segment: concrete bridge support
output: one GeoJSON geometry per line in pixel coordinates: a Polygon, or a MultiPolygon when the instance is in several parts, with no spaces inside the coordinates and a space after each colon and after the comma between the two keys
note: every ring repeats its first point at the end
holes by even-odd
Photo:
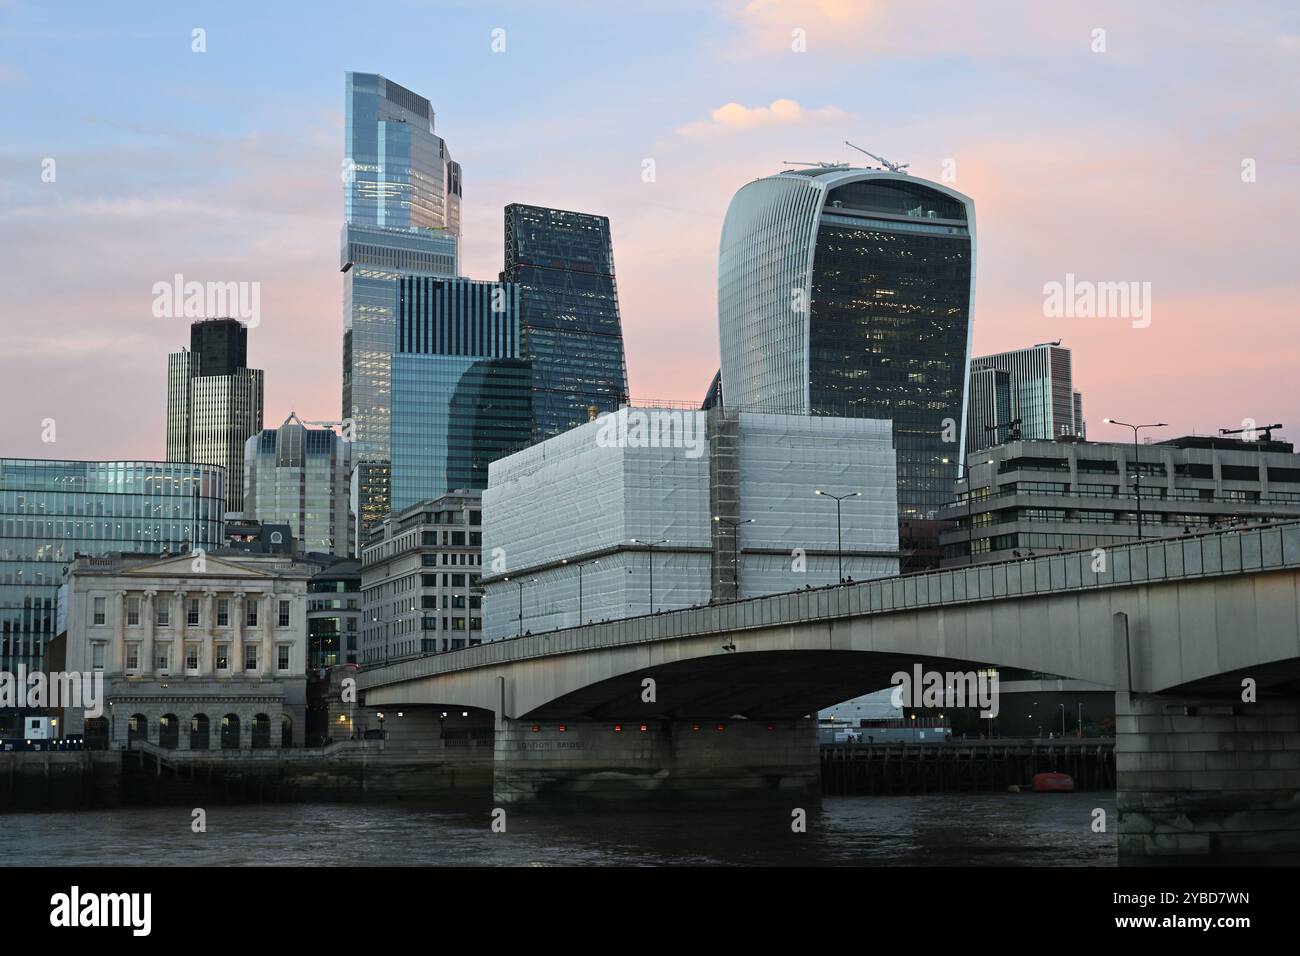
{"type": "Polygon", "coordinates": [[[818,805],[820,794],[819,750],[815,723],[809,719],[769,721],[737,720],[576,721],[569,723],[498,720],[495,743],[494,801],[501,804],[559,808],[618,806],[628,802],[657,803],[735,802],[745,805],[774,802],[807,808],[818,805]]]}
{"type": "Polygon", "coordinates": [[[1116,748],[1119,862],[1128,865],[1295,865],[1300,864],[1300,700],[1293,697],[1246,703],[1230,698],[1202,698],[1117,693],[1116,748]]]}

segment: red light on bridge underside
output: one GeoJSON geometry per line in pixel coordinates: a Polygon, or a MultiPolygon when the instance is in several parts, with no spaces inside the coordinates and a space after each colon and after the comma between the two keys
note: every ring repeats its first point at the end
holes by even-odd
{"type": "Polygon", "coordinates": [[[697,732],[701,731],[701,725],[697,724],[692,724],[692,731],[697,732]]]}
{"type": "Polygon", "coordinates": [[[621,724],[616,724],[613,728],[614,732],[621,732],[623,728],[621,724]]]}
{"type": "Polygon", "coordinates": [[[774,729],[774,725],[768,725],[767,728],[768,731],[773,731],[774,729]]]}
{"type": "Polygon", "coordinates": [[[648,725],[646,724],[641,724],[639,728],[641,732],[647,732],[648,730],[648,725]]]}
{"type": "Polygon", "coordinates": [[[725,725],[723,724],[718,724],[715,729],[720,732],[725,730],[725,725]]]}
{"type": "Polygon", "coordinates": [[[532,725],[531,730],[534,733],[538,733],[541,729],[539,725],[532,725]]]}
{"type": "Polygon", "coordinates": [[[559,732],[567,732],[567,725],[561,723],[558,727],[559,732]]]}

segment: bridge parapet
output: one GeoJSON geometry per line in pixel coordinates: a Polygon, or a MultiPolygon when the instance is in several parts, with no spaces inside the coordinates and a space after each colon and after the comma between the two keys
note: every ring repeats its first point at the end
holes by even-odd
{"type": "Polygon", "coordinates": [[[425,678],[453,672],[620,646],[874,615],[884,615],[996,601],[1300,568],[1300,521],[1112,546],[1098,556],[1093,550],[1059,553],[1018,560],[751,598],[735,602],[639,616],[488,643],[455,652],[430,655],[361,672],[357,685],[363,689],[425,678]]]}

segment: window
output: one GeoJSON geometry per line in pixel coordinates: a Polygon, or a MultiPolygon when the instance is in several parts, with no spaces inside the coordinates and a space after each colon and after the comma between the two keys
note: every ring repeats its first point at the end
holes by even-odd
{"type": "Polygon", "coordinates": [[[258,666],[258,645],[245,645],[244,652],[244,670],[249,671],[256,670],[258,666]]]}
{"type": "Polygon", "coordinates": [[[199,645],[195,644],[188,644],[186,647],[185,666],[187,670],[197,670],[199,666],[199,645]]]}
{"type": "Polygon", "coordinates": [[[156,660],[156,668],[161,671],[169,670],[169,655],[167,647],[159,647],[156,651],[155,662],[156,660]]]}
{"type": "Polygon", "coordinates": [[[246,626],[253,627],[257,626],[258,620],[258,604],[259,602],[257,597],[250,597],[247,602],[246,615],[246,626]]]}
{"type": "Polygon", "coordinates": [[[288,671],[290,664],[290,647],[287,645],[279,645],[278,650],[277,669],[280,671],[288,671]]]}
{"type": "Polygon", "coordinates": [[[456,587],[465,587],[465,580],[466,576],[463,574],[451,574],[451,586],[456,587]]]}
{"type": "Polygon", "coordinates": [[[422,557],[422,566],[428,567],[437,565],[438,561],[438,554],[424,554],[422,557]]]}
{"type": "Polygon", "coordinates": [[[228,599],[219,599],[217,603],[217,625],[220,627],[225,627],[229,625],[229,603],[228,599]]]}
{"type": "Polygon", "coordinates": [[[94,625],[99,626],[105,625],[106,621],[106,598],[102,597],[95,597],[93,610],[94,620],[94,625]]]}
{"type": "Polygon", "coordinates": [[[465,532],[461,531],[455,531],[451,533],[452,543],[453,546],[465,546],[465,532]]]}
{"type": "Polygon", "coordinates": [[[451,601],[451,606],[454,608],[466,608],[466,596],[462,595],[453,595],[451,601]]]}
{"type": "Polygon", "coordinates": [[[105,647],[104,643],[96,643],[92,645],[92,669],[101,671],[104,669],[105,647]]]}
{"type": "Polygon", "coordinates": [[[199,599],[195,598],[188,599],[187,625],[192,627],[198,626],[200,622],[199,599]]]}
{"type": "Polygon", "coordinates": [[[215,649],[216,659],[216,669],[219,671],[225,671],[230,669],[229,655],[230,649],[230,644],[217,644],[215,649]]]}
{"type": "Polygon", "coordinates": [[[290,623],[290,602],[287,600],[280,600],[278,610],[278,627],[283,628],[287,628],[290,623]]]}
{"type": "Polygon", "coordinates": [[[437,596],[425,595],[421,599],[421,607],[424,609],[437,609],[437,596]]]}
{"type": "Polygon", "coordinates": [[[157,600],[156,613],[156,625],[163,627],[169,626],[169,613],[170,605],[166,597],[159,597],[157,600]]]}
{"type": "Polygon", "coordinates": [[[452,622],[452,630],[466,630],[466,619],[463,617],[453,617],[452,622]]]}
{"type": "Polygon", "coordinates": [[[134,627],[140,626],[140,600],[139,596],[131,596],[127,598],[127,625],[134,627]]]}
{"type": "Polygon", "coordinates": [[[140,645],[137,643],[128,643],[126,653],[126,661],[125,666],[127,670],[137,670],[139,667],[139,659],[140,645]]]}

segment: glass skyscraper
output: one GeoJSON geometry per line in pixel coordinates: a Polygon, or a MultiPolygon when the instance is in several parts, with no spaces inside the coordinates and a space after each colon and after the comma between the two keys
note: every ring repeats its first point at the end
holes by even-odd
{"type": "Polygon", "coordinates": [[[100,555],[112,552],[187,553],[195,547],[205,549],[222,546],[226,488],[226,470],[219,466],[170,462],[115,461],[99,462],[0,458],[0,669],[12,672],[19,663],[38,667],[46,643],[55,635],[56,598],[65,567],[76,554],[100,555]]]}
{"type": "Polygon", "coordinates": [[[396,352],[393,357],[392,511],[396,512],[454,491],[486,488],[488,463],[527,445],[532,431],[531,400],[532,373],[529,363],[519,358],[520,340],[519,324],[520,290],[516,284],[406,276],[399,280],[397,294],[396,352]]]}
{"type": "Polygon", "coordinates": [[[930,519],[951,497],[963,440],[974,279],[974,208],[971,199],[942,186],[900,173],[836,166],[787,171],[748,183],[732,199],[723,227],[719,263],[719,320],[724,404],[735,409],[891,420],[897,457],[899,520],[930,519]]]}
{"type": "Polygon", "coordinates": [[[347,558],[352,552],[353,537],[350,519],[349,490],[351,465],[350,444],[330,429],[308,428],[292,413],[278,429],[265,429],[247,441],[244,457],[244,517],[264,523],[291,525],[301,551],[327,553],[347,558]]]}
{"type": "Polygon", "coordinates": [[[1029,348],[973,358],[971,363],[970,402],[971,426],[967,432],[966,449],[968,453],[1001,444],[1012,438],[1052,440],[1064,436],[1086,437],[1082,414],[1082,396],[1073,389],[1071,351],[1055,343],[1042,343],[1029,348]],[[990,407],[992,383],[1002,379],[982,373],[988,371],[998,372],[1005,381],[1008,408],[1005,417],[989,419],[986,410],[990,407]]]}
{"type": "Polygon", "coordinates": [[[540,441],[590,420],[592,406],[599,412],[614,410],[628,400],[627,376],[609,225],[607,217],[513,203],[505,208],[505,266],[501,280],[519,284],[521,297],[520,356],[532,364],[533,441],[540,441]]]}
{"type": "Polygon", "coordinates": [[[246,440],[261,429],[263,422],[263,371],[247,368],[247,329],[240,321],[229,318],[213,318],[191,324],[191,349],[169,354],[166,420],[166,460],[215,465],[225,468],[228,476],[235,476],[226,482],[227,511],[240,512],[243,507],[243,455],[246,440]]]}
{"type": "Polygon", "coordinates": [[[378,75],[348,72],[345,83],[344,222],[340,265],[344,275],[342,416],[352,424],[357,475],[358,517],[363,534],[389,512],[388,472],[391,459],[392,359],[394,348],[394,294],[399,274],[455,277],[460,226],[461,168],[451,159],[445,141],[434,133],[434,113],[428,100],[378,75]]]}

